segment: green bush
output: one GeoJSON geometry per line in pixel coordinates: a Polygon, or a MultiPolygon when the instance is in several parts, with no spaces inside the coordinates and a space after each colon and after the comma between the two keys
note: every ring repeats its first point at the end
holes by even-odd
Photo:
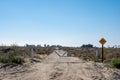
{"type": "Polygon", "coordinates": [[[24,63],[24,59],[20,57],[17,57],[11,54],[9,54],[6,58],[4,57],[5,58],[0,58],[0,62],[3,63],[9,63],[12,64],[10,63],[15,64],[23,64],[24,63]]]}
{"type": "Polygon", "coordinates": [[[114,58],[113,60],[112,58],[111,65],[112,67],[119,68],[120,70],[120,58],[114,58]]]}
{"type": "Polygon", "coordinates": [[[14,57],[14,60],[13,58],[12,63],[20,64],[24,63],[24,60],[22,58],[18,57],[14,57]]]}
{"type": "Polygon", "coordinates": [[[99,58],[93,57],[93,61],[96,62],[100,62],[99,58]]]}
{"type": "Polygon", "coordinates": [[[8,63],[9,60],[7,59],[0,58],[0,62],[3,63],[8,63]]]}

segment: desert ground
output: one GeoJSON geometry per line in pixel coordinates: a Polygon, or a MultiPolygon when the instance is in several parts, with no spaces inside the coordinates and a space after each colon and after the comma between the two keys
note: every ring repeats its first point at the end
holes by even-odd
{"type": "Polygon", "coordinates": [[[109,67],[105,64],[101,63],[97,63],[90,61],[85,61],[76,57],[66,57],[65,51],[61,50],[55,50],[48,56],[45,59],[34,61],[31,63],[26,63],[22,65],[13,65],[5,66],[1,64],[0,65],[0,80],[120,80],[120,70],[118,69],[114,69],[109,67]]]}

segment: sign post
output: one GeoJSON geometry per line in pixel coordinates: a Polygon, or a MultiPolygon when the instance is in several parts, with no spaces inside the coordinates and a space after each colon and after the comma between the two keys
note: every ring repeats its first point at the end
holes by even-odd
{"type": "Polygon", "coordinates": [[[104,45],[107,41],[103,38],[102,37],[100,41],[99,41],[102,45],[102,63],[104,60],[104,45]]]}

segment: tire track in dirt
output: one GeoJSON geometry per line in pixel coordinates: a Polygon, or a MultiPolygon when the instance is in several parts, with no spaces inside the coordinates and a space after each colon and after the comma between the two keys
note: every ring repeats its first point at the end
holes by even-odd
{"type": "MultiPolygon", "coordinates": [[[[49,75],[50,78],[48,79],[53,80],[112,80],[110,79],[115,80],[117,79],[113,79],[111,76],[111,75],[107,69],[106,70],[107,72],[104,71],[103,73],[103,69],[106,68],[102,63],[96,63],[96,64],[93,62],[86,62],[75,57],[61,57],[55,56],[55,52],[53,57],[52,55],[51,57],[53,60],[52,64],[53,62],[53,67],[50,74],[49,75]],[[56,58],[54,61],[54,57],[56,58]]],[[[65,52],[63,51],[55,51],[60,55],[61,55],[65,52]]],[[[47,59],[48,63],[52,63],[51,62],[50,56],[48,60],[47,59]]],[[[118,78],[117,80],[119,80],[118,78]]]]}

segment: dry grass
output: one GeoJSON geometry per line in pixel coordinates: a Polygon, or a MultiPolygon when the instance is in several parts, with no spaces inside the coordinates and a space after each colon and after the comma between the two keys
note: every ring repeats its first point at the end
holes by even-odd
{"type": "MultiPolygon", "coordinates": [[[[70,50],[72,53],[72,55],[73,53],[75,57],[77,57],[84,58],[88,60],[89,59],[90,60],[94,60],[95,59],[96,49],[97,48],[70,48],[66,47],[62,49],[66,50],[70,50]]],[[[109,61],[110,61],[114,58],[120,58],[120,48],[104,48],[104,60],[109,61]]],[[[98,59],[101,60],[102,56],[102,49],[100,48],[98,48],[98,52],[99,54],[98,59]]]]}
{"type": "MultiPolygon", "coordinates": [[[[27,58],[31,58],[31,48],[29,47],[22,47],[14,45],[10,46],[0,46],[0,58],[1,60],[5,59],[6,60],[10,60],[8,59],[9,57],[7,56],[11,55],[14,56],[12,57],[16,59],[18,57],[23,59],[27,58]]],[[[43,59],[44,58],[52,52],[53,52],[53,48],[47,47],[34,47],[35,51],[35,53],[34,58],[43,59]]]]}
{"type": "MultiPolygon", "coordinates": [[[[63,49],[65,51],[71,51],[73,56],[76,57],[82,58],[88,60],[93,60],[95,59],[95,55],[96,49],[94,48],[82,48],[78,47],[80,48],[72,47],[63,47],[60,49],[63,49]]],[[[22,47],[15,45],[11,45],[13,46],[0,46],[0,56],[3,55],[4,51],[2,51],[9,48],[11,49],[7,52],[11,53],[14,53],[14,56],[19,56],[25,58],[30,58],[31,56],[31,48],[27,47],[22,47]]],[[[104,48],[104,59],[107,60],[111,60],[113,58],[120,58],[120,48],[104,48]]],[[[35,57],[40,59],[43,58],[44,55],[44,58],[48,55],[53,52],[54,49],[51,47],[34,47],[36,52],[36,53],[35,57]]],[[[101,54],[101,50],[102,52],[101,48],[98,49],[99,55],[98,59],[99,58],[100,60],[102,56],[101,54]]]]}

